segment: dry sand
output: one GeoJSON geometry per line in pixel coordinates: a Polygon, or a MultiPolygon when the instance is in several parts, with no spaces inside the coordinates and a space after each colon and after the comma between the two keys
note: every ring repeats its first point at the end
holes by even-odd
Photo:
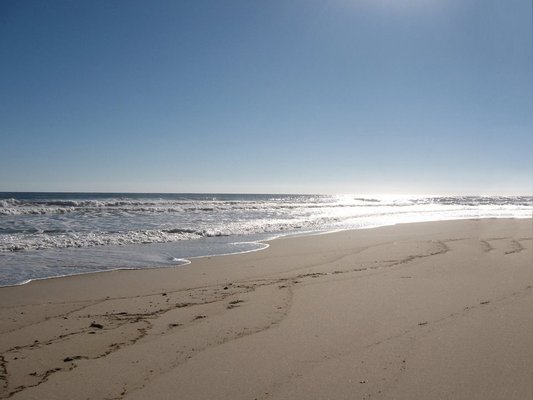
{"type": "Polygon", "coordinates": [[[198,259],[186,267],[136,271],[119,271],[39,281],[22,286],[0,289],[0,398],[25,399],[317,399],[531,399],[533,378],[532,263],[532,221],[487,219],[410,224],[332,234],[274,240],[267,250],[238,255],[198,259]]]}

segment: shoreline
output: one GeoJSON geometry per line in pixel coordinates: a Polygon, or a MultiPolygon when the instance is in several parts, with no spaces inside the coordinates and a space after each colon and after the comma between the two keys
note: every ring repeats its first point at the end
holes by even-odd
{"type": "Polygon", "coordinates": [[[191,262],[194,267],[121,270],[34,281],[29,284],[0,288],[0,397],[17,399],[62,398],[173,399],[178,392],[183,399],[348,399],[355,398],[396,399],[432,398],[521,400],[531,394],[530,373],[533,368],[533,354],[530,344],[533,273],[531,269],[532,239],[532,219],[480,219],[414,223],[307,236],[293,236],[270,240],[268,249],[241,254],[198,258],[191,262]]]}
{"type": "Polygon", "coordinates": [[[147,266],[141,267],[120,267],[84,272],[29,279],[20,283],[5,285],[0,285],[0,291],[4,288],[17,287],[44,280],[66,278],[72,276],[79,276],[120,271],[145,270],[176,268],[184,267],[190,265],[194,260],[198,259],[215,257],[232,256],[265,250],[269,247],[268,242],[293,237],[307,237],[334,234],[341,232],[346,232],[380,228],[384,227],[437,222],[456,221],[497,220],[515,219],[520,220],[531,219],[531,217],[490,217],[448,219],[410,222],[401,222],[372,226],[357,228],[343,228],[332,230],[297,232],[283,234],[277,233],[271,233],[275,236],[266,240],[245,242],[242,243],[251,243],[265,246],[265,247],[249,250],[218,254],[212,254],[183,258],[184,264],[174,265],[170,264],[166,266],[158,265],[151,267],[147,266]]]}

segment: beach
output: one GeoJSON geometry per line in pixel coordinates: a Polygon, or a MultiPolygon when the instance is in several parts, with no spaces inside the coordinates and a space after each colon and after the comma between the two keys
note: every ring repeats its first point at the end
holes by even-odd
{"type": "Polygon", "coordinates": [[[0,398],[23,399],[417,399],[528,399],[532,397],[533,352],[532,342],[532,219],[486,219],[414,223],[271,240],[267,249],[240,254],[192,259],[192,264],[171,268],[111,271],[33,281],[29,284],[0,288],[0,398]]]}

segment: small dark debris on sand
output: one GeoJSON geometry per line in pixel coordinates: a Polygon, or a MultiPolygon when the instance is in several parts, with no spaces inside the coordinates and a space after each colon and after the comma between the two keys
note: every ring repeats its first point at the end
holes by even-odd
{"type": "Polygon", "coordinates": [[[426,321],[418,323],[419,326],[423,326],[429,324],[427,323],[429,322],[426,321]]]}
{"type": "Polygon", "coordinates": [[[94,320],[90,325],[90,327],[98,329],[103,329],[103,325],[95,322],[94,320]]]}
{"type": "Polygon", "coordinates": [[[206,316],[204,315],[200,315],[196,316],[193,320],[197,320],[206,318],[206,316]]]}
{"type": "Polygon", "coordinates": [[[489,301],[483,301],[479,303],[482,305],[488,304],[491,302],[489,301]]]}
{"type": "Polygon", "coordinates": [[[169,326],[169,328],[172,328],[177,327],[183,325],[179,323],[170,323],[169,326]]]}

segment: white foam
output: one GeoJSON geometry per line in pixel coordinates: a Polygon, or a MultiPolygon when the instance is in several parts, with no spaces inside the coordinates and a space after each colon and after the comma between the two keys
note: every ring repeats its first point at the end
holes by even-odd
{"type": "Polygon", "coordinates": [[[214,195],[201,199],[169,198],[153,199],[127,198],[70,199],[63,194],[63,199],[24,199],[14,198],[0,199],[0,284],[19,282],[34,278],[124,267],[162,266],[188,262],[193,257],[211,254],[226,254],[264,248],[256,242],[282,235],[368,228],[399,223],[474,218],[532,218],[532,202],[530,197],[400,197],[364,198],[352,196],[226,196],[221,199],[214,195]]]}
{"type": "Polygon", "coordinates": [[[531,218],[531,199],[527,197],[498,197],[492,198],[474,197],[402,198],[367,199],[348,197],[311,197],[293,196],[280,199],[251,201],[247,200],[222,201],[216,200],[134,200],[118,199],[96,200],[28,200],[6,199],[0,201],[0,214],[4,215],[0,221],[0,252],[47,249],[153,243],[163,243],[212,237],[306,230],[325,230],[355,228],[399,222],[416,222],[426,220],[503,217],[531,218]]]}

